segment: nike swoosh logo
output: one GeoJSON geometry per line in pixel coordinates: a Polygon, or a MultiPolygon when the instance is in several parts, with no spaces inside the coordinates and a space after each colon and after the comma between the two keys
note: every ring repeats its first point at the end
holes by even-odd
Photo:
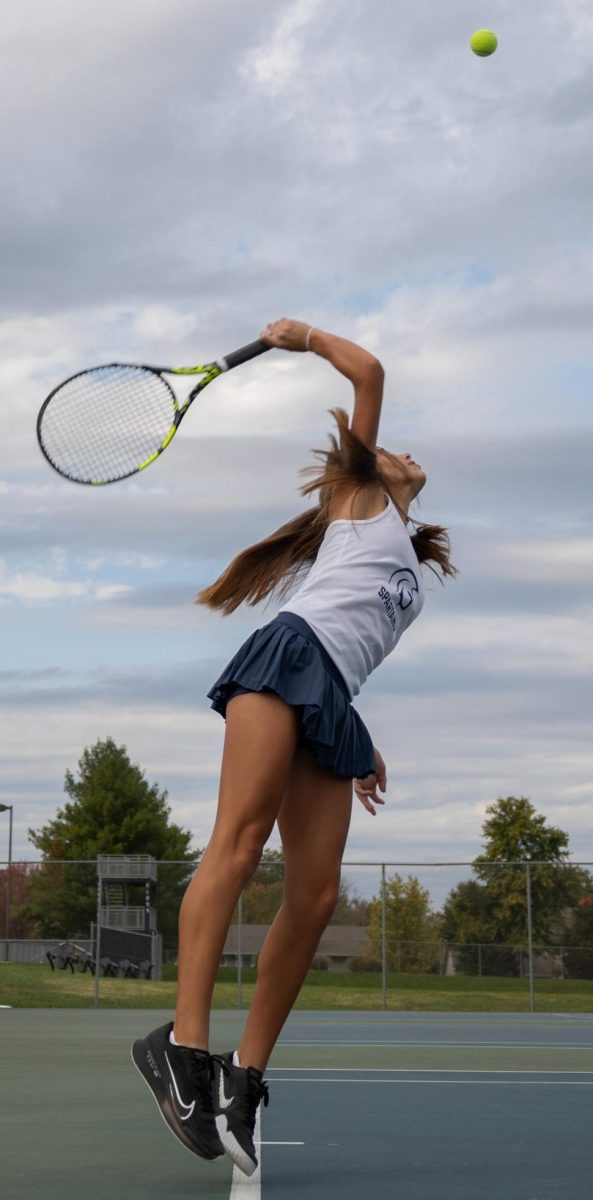
{"type": "Polygon", "coordinates": [[[179,1114],[182,1121],[189,1120],[193,1114],[195,1107],[195,1101],[188,1105],[182,1099],[180,1095],[174,1073],[166,1051],[165,1056],[171,1077],[175,1094],[179,1107],[185,1111],[185,1116],[181,1113],[179,1114]]]}
{"type": "Polygon", "coordinates": [[[224,1091],[224,1074],[221,1069],[219,1084],[219,1102],[221,1109],[226,1110],[233,1104],[234,1097],[227,1098],[224,1091]]]}

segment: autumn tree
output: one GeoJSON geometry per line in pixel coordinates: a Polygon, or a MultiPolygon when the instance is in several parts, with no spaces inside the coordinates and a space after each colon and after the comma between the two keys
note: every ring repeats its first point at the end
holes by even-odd
{"type": "Polygon", "coordinates": [[[566,949],[563,955],[563,970],[566,975],[571,978],[593,979],[593,889],[582,895],[576,907],[570,912],[566,914],[566,922],[562,940],[566,949]]]}
{"type": "MultiPolygon", "coordinates": [[[[26,912],[30,884],[38,868],[24,862],[15,861],[11,863],[10,873],[10,909],[9,934],[11,939],[22,939],[34,936],[34,925],[31,919],[27,917],[26,912]]],[[[6,911],[8,900],[8,866],[0,871],[0,936],[3,936],[6,925],[6,911]]]]}
{"type": "MultiPolygon", "coordinates": [[[[393,970],[428,972],[439,968],[439,962],[434,943],[440,940],[440,918],[431,909],[429,891],[423,888],[415,876],[409,875],[405,881],[399,873],[387,878],[385,890],[387,958],[388,969],[393,970]]],[[[382,904],[380,896],[374,898],[370,905],[369,933],[373,956],[378,959],[382,952],[382,904]]]]}
{"type": "Polygon", "coordinates": [[[265,848],[260,864],[243,892],[241,902],[243,923],[265,925],[272,922],[282,902],[284,887],[284,868],[282,852],[265,848]]]}

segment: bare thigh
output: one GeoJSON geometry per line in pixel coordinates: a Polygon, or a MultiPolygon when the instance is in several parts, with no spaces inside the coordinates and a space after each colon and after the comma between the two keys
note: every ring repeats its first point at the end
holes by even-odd
{"type": "Polygon", "coordinates": [[[211,842],[221,838],[233,839],[249,827],[265,840],[274,825],[295,754],[300,732],[300,721],[297,711],[274,694],[250,692],[233,697],[227,706],[225,735],[216,819],[211,842]]]}
{"type": "Polygon", "coordinates": [[[285,903],[300,903],[316,895],[331,894],[339,887],[340,869],[349,829],[352,809],[352,780],[338,775],[317,763],[311,751],[306,747],[300,747],[294,756],[278,816],[278,826],[282,842],[285,862],[285,903]]]}

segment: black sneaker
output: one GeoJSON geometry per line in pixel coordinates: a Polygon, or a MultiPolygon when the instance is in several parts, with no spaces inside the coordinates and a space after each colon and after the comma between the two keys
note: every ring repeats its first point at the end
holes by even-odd
{"type": "Polygon", "coordinates": [[[168,1023],[133,1043],[132,1060],[153,1094],[166,1123],[186,1148],[203,1158],[211,1160],[224,1156],[224,1148],[217,1133],[211,1096],[212,1060],[208,1052],[173,1046],[168,1039],[174,1023],[168,1023]]]}
{"type": "Polygon", "coordinates": [[[257,1109],[262,1098],[266,1107],[269,1099],[268,1089],[259,1070],[252,1067],[244,1068],[233,1066],[233,1052],[212,1056],[213,1072],[212,1094],[217,1131],[226,1152],[235,1164],[247,1175],[252,1175],[258,1165],[253,1139],[257,1109]]]}

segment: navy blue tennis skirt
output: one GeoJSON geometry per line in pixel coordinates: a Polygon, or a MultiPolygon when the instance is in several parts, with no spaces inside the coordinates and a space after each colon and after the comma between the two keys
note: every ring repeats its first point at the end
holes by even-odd
{"type": "Polygon", "coordinates": [[[228,700],[241,693],[272,691],[300,712],[301,726],[299,745],[306,745],[311,749],[317,761],[341,776],[363,778],[375,769],[374,749],[370,735],[359,715],[351,704],[344,680],[335,664],[307,622],[295,614],[282,612],[268,624],[257,630],[245,641],[208,693],[212,708],[225,717],[228,700]]]}

